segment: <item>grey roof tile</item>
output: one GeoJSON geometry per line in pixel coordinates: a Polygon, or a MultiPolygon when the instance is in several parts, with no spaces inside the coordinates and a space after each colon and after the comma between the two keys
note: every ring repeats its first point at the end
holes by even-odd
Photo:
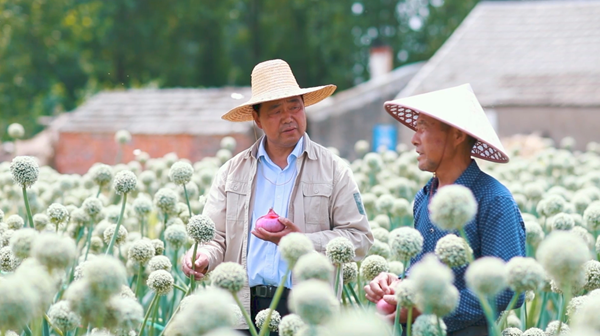
{"type": "Polygon", "coordinates": [[[427,92],[467,83],[471,84],[483,106],[600,106],[600,18],[600,1],[509,1],[505,2],[480,2],[449,39],[411,81],[398,97],[403,97],[427,92]]]}
{"type": "Polygon", "coordinates": [[[220,119],[222,115],[232,108],[241,104],[249,99],[251,95],[251,89],[247,87],[226,87],[222,88],[194,89],[133,89],[122,91],[105,91],[97,94],[75,110],[67,114],[69,119],[58,128],[60,132],[115,132],[124,128],[133,134],[181,134],[204,135],[218,135],[247,132],[252,128],[252,123],[234,123],[220,119]],[[239,99],[234,99],[230,96],[234,93],[242,94],[245,98],[239,99]]]}

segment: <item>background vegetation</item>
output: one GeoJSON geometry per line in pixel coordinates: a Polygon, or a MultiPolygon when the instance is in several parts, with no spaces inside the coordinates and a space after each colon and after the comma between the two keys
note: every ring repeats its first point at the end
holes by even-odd
{"type": "Polygon", "coordinates": [[[368,56],[370,47],[382,44],[391,45],[395,54],[395,66],[429,58],[458,25],[475,4],[477,0],[367,0],[359,3],[354,0],[180,0],[174,1],[152,0],[0,0],[0,136],[7,140],[6,129],[11,122],[23,123],[29,137],[42,129],[37,117],[72,110],[92,94],[101,90],[137,87],[216,87],[228,85],[250,85],[250,72],[256,63],[270,58],[283,58],[292,65],[301,87],[334,82],[342,90],[368,79],[368,56]]]}

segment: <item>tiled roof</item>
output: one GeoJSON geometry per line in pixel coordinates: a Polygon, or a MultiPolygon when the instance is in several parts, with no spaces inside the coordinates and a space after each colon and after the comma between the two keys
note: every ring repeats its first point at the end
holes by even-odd
{"type": "Polygon", "coordinates": [[[422,67],[424,63],[419,62],[402,66],[380,77],[369,80],[356,86],[340,92],[318,104],[311,106],[306,109],[309,120],[316,122],[335,116],[343,115],[344,113],[356,110],[364,110],[365,107],[375,102],[381,102],[378,106],[378,111],[365,111],[365,113],[383,112],[383,102],[393,98],[422,67]]]}
{"type": "Polygon", "coordinates": [[[107,91],[99,93],[69,114],[69,118],[60,128],[60,132],[79,132],[112,133],[124,128],[133,134],[163,134],[220,135],[234,133],[244,133],[251,129],[253,123],[235,123],[222,120],[221,116],[230,109],[248,100],[251,95],[250,87],[225,87],[223,88],[193,89],[135,89],[120,91],[107,91]]]}
{"type": "Polygon", "coordinates": [[[600,1],[510,1],[506,2],[482,2],[477,5],[455,32],[411,81],[398,97],[403,97],[455,86],[470,82],[481,104],[487,107],[500,106],[600,106],[600,1]]]}

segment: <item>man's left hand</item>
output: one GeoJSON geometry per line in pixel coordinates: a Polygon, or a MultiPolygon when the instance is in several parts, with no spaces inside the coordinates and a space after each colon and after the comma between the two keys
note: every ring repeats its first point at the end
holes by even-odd
{"type": "Polygon", "coordinates": [[[270,232],[262,228],[253,229],[252,233],[257,237],[263,240],[271,242],[277,245],[282,238],[288,234],[294,232],[301,232],[299,228],[295,225],[288,219],[283,217],[278,217],[278,221],[286,227],[282,231],[276,232],[270,232]]]}

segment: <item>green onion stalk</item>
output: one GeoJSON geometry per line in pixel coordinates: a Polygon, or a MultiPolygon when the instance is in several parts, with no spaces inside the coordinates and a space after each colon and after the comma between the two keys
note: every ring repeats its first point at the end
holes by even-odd
{"type": "Polygon", "coordinates": [[[545,311],[548,300],[548,293],[544,293],[546,292],[542,293],[542,302],[539,315],[537,320],[536,327],[539,328],[541,327],[542,318],[545,311]]]}
{"type": "MultiPolygon", "coordinates": [[[[197,250],[198,246],[198,242],[195,242],[194,244],[193,253],[191,257],[192,265],[192,270],[195,271],[196,269],[196,263],[195,265],[197,250]]],[[[193,292],[195,288],[195,276],[194,274],[190,274],[190,286],[187,294],[186,295],[186,296],[193,292]]]]}
{"type": "MultiPolygon", "coordinates": [[[[246,322],[248,325],[250,333],[253,336],[257,336],[258,334],[253,322],[250,316],[244,307],[239,298],[237,294],[238,293],[232,292],[232,296],[233,296],[236,303],[240,309],[246,322]]],[[[269,318],[270,316],[270,311],[269,313],[269,318]]]]}
{"type": "MultiPolygon", "coordinates": [[[[344,290],[348,291],[352,296],[355,300],[357,304],[360,308],[362,308],[362,304],[358,296],[354,290],[352,285],[353,284],[349,283],[345,285],[344,290]]],[[[348,294],[347,296],[349,296],[348,294]]]]}
{"type": "Polygon", "coordinates": [[[107,248],[105,255],[112,253],[112,249],[116,240],[121,224],[123,218],[127,197],[127,193],[124,193],[123,195],[121,211],[117,222],[117,227],[116,225],[115,231],[107,248]]]}
{"type": "Polygon", "coordinates": [[[22,190],[25,206],[27,214],[28,222],[29,225],[32,229],[34,226],[31,211],[27,195],[26,187],[23,187],[22,190]]]}
{"type": "Polygon", "coordinates": [[[189,200],[187,189],[185,184],[183,184],[184,195],[185,195],[187,205],[189,213],[189,216],[192,217],[192,212],[189,200]]]}
{"type": "Polygon", "coordinates": [[[561,334],[562,327],[563,323],[564,318],[565,320],[566,311],[568,303],[571,299],[572,286],[570,285],[563,290],[563,300],[562,304],[560,308],[559,321],[559,325],[557,330],[557,334],[561,334]]]}
{"type": "Polygon", "coordinates": [[[262,328],[261,328],[259,336],[265,336],[269,329],[272,313],[275,309],[280,300],[284,287],[286,281],[292,269],[288,266],[288,268],[278,287],[276,291],[273,299],[271,302],[268,313],[262,328]]]}
{"type": "Polygon", "coordinates": [[[154,293],[154,296],[146,313],[143,321],[140,327],[140,331],[139,331],[138,335],[142,336],[148,319],[150,314],[153,310],[154,306],[158,300],[159,296],[158,294],[154,293]]]}
{"type": "MultiPolygon", "coordinates": [[[[460,235],[465,241],[467,245],[468,248],[470,245],[468,238],[464,229],[465,228],[460,228],[459,231],[460,235]]],[[[473,263],[473,257],[472,253],[467,253],[468,263],[469,265],[472,261],[473,263]]],[[[468,252],[469,250],[467,247],[466,251],[468,252]]]]}
{"type": "MultiPolygon", "coordinates": [[[[396,311],[394,324],[393,329],[393,334],[396,335],[396,332],[397,328],[401,328],[399,321],[399,316],[402,308],[400,303],[398,300],[396,307],[396,311]]],[[[407,267],[409,262],[409,259],[405,259],[403,266],[404,265],[402,274],[400,279],[402,280],[405,278],[406,272],[407,267]]],[[[412,310],[411,308],[411,312],[412,314],[412,310]]]]}
{"type": "Polygon", "coordinates": [[[485,317],[486,317],[488,326],[488,334],[491,336],[500,336],[501,334],[495,322],[494,314],[493,309],[486,297],[481,295],[478,295],[479,300],[483,309],[485,317]]]}
{"type": "Polygon", "coordinates": [[[342,268],[342,264],[335,264],[336,270],[336,275],[335,288],[336,298],[339,294],[339,285],[341,274],[342,268]]]}
{"type": "Polygon", "coordinates": [[[502,316],[501,320],[498,324],[501,330],[505,328],[505,325],[509,314],[508,313],[512,310],[521,294],[520,292],[515,292],[505,311],[506,313],[502,316]]]}

